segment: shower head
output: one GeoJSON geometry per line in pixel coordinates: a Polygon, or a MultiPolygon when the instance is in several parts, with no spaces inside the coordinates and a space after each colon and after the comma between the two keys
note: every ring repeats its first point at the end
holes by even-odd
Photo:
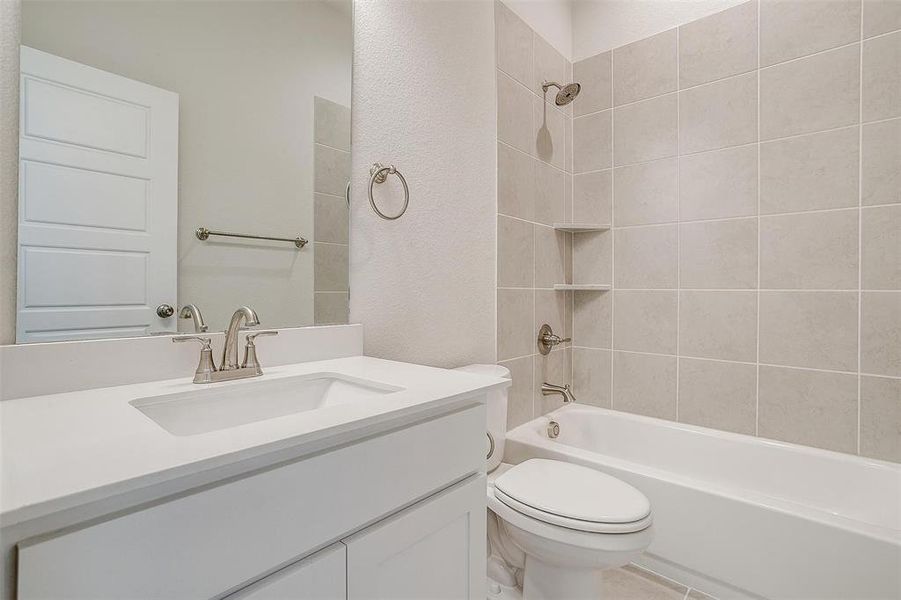
{"type": "Polygon", "coordinates": [[[575,82],[564,85],[561,85],[556,82],[549,82],[545,81],[542,85],[543,90],[546,93],[549,87],[553,86],[559,89],[555,99],[555,104],[558,106],[565,106],[572,102],[578,95],[581,89],[581,85],[575,82]]]}

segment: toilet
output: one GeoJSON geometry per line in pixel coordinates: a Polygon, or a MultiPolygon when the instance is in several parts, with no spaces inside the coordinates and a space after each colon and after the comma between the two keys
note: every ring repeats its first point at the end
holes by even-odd
{"type": "MultiPolygon", "coordinates": [[[[624,482],[593,469],[561,461],[533,458],[516,465],[502,463],[506,428],[507,390],[492,392],[488,399],[486,444],[488,479],[487,493],[488,515],[488,599],[495,600],[603,600],[601,582],[603,571],[628,564],[648,547],[653,537],[651,508],[648,499],[638,490],[624,482]]],[[[500,365],[470,365],[459,370],[497,377],[510,378],[510,371],[500,365]]]]}

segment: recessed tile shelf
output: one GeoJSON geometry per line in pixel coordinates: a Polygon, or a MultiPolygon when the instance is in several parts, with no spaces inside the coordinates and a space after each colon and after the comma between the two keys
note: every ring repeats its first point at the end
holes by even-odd
{"type": "Polygon", "coordinates": [[[611,285],[598,284],[555,284],[553,289],[556,291],[594,291],[601,292],[608,291],[611,289],[611,285]]]}
{"type": "Polygon", "coordinates": [[[564,223],[554,223],[553,226],[554,230],[576,233],[585,232],[600,232],[607,231],[611,228],[609,224],[586,223],[575,222],[577,223],[564,223]]]}

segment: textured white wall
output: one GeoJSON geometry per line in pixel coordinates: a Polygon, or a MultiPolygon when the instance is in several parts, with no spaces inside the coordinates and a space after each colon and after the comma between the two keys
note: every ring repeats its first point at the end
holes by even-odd
{"type": "Polygon", "coordinates": [[[572,0],[572,60],[577,61],[619,46],[633,42],[739,4],[746,0],[572,0]]]}
{"type": "Polygon", "coordinates": [[[15,339],[17,214],[18,181],[18,127],[20,4],[18,0],[0,0],[0,344],[13,343],[15,339]]]}
{"type": "Polygon", "coordinates": [[[572,0],[502,0],[506,5],[568,60],[572,60],[573,42],[573,25],[572,0]]]}
{"type": "MultiPolygon", "coordinates": [[[[352,128],[353,152],[350,258],[350,321],[365,325],[365,354],[446,367],[495,360],[496,130],[493,3],[478,0],[449,2],[370,0],[356,2],[352,128]],[[368,167],[375,161],[397,164],[409,182],[411,197],[408,213],[396,221],[381,220],[372,212],[367,201],[368,167]]],[[[402,193],[395,177],[375,191],[384,198],[383,211],[392,211],[398,206],[402,193]]]]}

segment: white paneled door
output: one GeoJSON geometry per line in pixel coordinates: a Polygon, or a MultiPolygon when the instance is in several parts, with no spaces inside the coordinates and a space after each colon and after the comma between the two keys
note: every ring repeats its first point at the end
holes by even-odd
{"type": "Polygon", "coordinates": [[[177,169],[178,157],[178,94],[27,47],[21,47],[17,342],[31,342],[140,335],[176,330],[176,316],[159,317],[156,307],[166,304],[176,307],[176,280],[177,169]]]}

